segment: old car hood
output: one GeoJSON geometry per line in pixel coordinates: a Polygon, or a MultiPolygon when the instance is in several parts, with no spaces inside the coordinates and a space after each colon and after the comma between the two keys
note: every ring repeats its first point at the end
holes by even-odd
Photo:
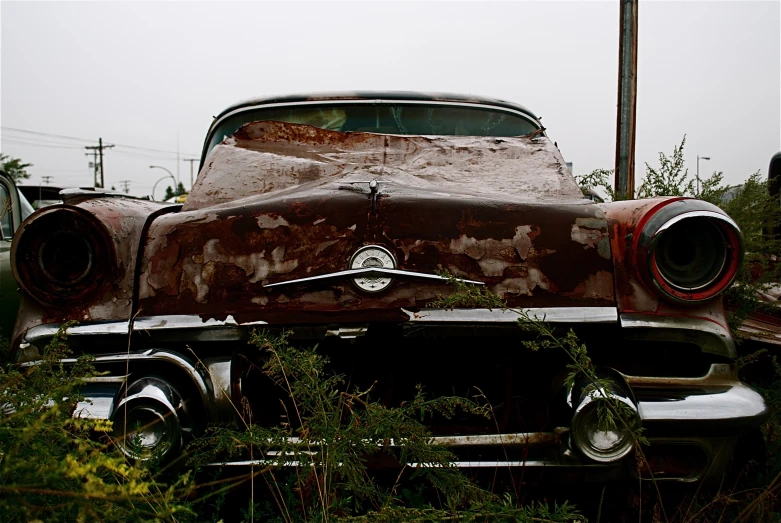
{"type": "Polygon", "coordinates": [[[181,213],[160,217],[149,230],[139,283],[139,304],[144,314],[161,314],[171,310],[210,316],[239,315],[248,319],[292,319],[291,312],[337,313],[417,308],[450,291],[446,282],[401,275],[382,293],[364,293],[349,277],[267,286],[345,271],[351,256],[364,245],[380,245],[392,253],[400,270],[432,275],[442,271],[482,283],[515,306],[601,306],[614,303],[612,269],[606,221],[600,209],[583,199],[556,147],[543,135],[512,138],[400,136],[326,131],[308,126],[270,122],[253,122],[214,149],[181,213]]]}

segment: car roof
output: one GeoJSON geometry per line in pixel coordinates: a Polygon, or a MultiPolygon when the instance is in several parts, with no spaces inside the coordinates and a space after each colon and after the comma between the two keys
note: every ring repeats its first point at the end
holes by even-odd
{"type": "Polygon", "coordinates": [[[448,93],[405,91],[344,91],[342,92],[333,92],[281,95],[275,95],[264,97],[246,99],[229,106],[215,117],[215,121],[227,114],[239,109],[279,103],[290,103],[320,101],[347,100],[401,100],[470,103],[497,106],[522,112],[537,120],[537,116],[527,108],[515,103],[499,99],[478,96],[448,93]]]}

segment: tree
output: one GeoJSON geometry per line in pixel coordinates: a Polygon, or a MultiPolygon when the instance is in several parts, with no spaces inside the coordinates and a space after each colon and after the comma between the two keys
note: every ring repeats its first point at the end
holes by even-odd
{"type": "Polygon", "coordinates": [[[680,145],[674,147],[672,157],[659,152],[659,169],[652,167],[646,162],[646,175],[637,191],[637,198],[647,198],[659,196],[684,196],[695,197],[719,205],[729,187],[722,186],[723,178],[723,172],[715,172],[707,178],[701,178],[697,184],[697,179],[689,176],[688,169],[684,168],[684,160],[683,156],[686,137],[684,134],[680,145]]]}
{"type": "Polygon", "coordinates": [[[163,200],[166,201],[175,196],[175,194],[172,189],[171,186],[167,186],[166,189],[165,196],[164,194],[163,200]]]}
{"type": "Polygon", "coordinates": [[[34,166],[33,164],[27,163],[23,163],[21,159],[11,157],[7,155],[0,153],[0,168],[15,182],[30,178],[31,174],[27,172],[26,168],[34,166]]]}
{"type": "Polygon", "coordinates": [[[176,190],[174,194],[175,196],[179,196],[187,193],[186,189],[184,187],[182,182],[179,182],[177,186],[176,190]]]}
{"type": "MultiPolygon", "coordinates": [[[[701,178],[699,182],[699,194],[697,190],[696,178],[689,177],[688,169],[684,168],[684,149],[686,137],[684,134],[680,145],[674,147],[673,153],[670,157],[660,151],[659,156],[660,165],[657,169],[646,162],[646,175],[636,193],[636,198],[640,199],[661,196],[682,196],[695,197],[721,206],[725,193],[731,188],[722,185],[723,179],[723,172],[715,172],[707,178],[701,178]]],[[[614,170],[596,169],[589,174],[574,177],[585,195],[591,190],[600,189],[613,201],[617,200],[613,186],[614,170]]]]}

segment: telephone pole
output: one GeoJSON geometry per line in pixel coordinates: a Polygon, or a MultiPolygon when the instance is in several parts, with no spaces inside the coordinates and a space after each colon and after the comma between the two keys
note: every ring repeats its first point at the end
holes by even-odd
{"type": "Polygon", "coordinates": [[[129,194],[129,188],[131,181],[129,180],[123,180],[119,182],[123,187],[123,189],[126,194],[129,194]]]}
{"type": "Polygon", "coordinates": [[[92,153],[85,153],[85,156],[93,156],[93,160],[89,165],[93,170],[94,183],[93,184],[94,187],[98,187],[98,169],[97,154],[97,150],[93,150],[92,153]]]}
{"type": "Polygon", "coordinates": [[[41,176],[43,183],[48,185],[53,177],[54,176],[48,175],[43,175],[45,176],[41,176]]]}
{"type": "Polygon", "coordinates": [[[617,197],[621,199],[634,199],[635,128],[637,83],[638,9],[639,0],[620,0],[619,82],[618,88],[616,154],[615,171],[615,192],[617,197]]]}
{"type": "Polygon", "coordinates": [[[182,161],[191,163],[190,164],[190,190],[192,190],[193,182],[194,184],[193,169],[193,163],[199,161],[199,159],[183,159],[182,161]]]}
{"type": "Polygon", "coordinates": [[[95,181],[95,187],[103,188],[105,186],[104,181],[104,172],[103,153],[103,149],[108,149],[114,147],[114,145],[103,145],[102,138],[99,138],[99,145],[95,146],[85,146],[85,149],[95,151],[99,157],[99,163],[96,160],[95,181]],[[98,185],[97,174],[98,166],[99,164],[100,175],[100,182],[98,185]]]}

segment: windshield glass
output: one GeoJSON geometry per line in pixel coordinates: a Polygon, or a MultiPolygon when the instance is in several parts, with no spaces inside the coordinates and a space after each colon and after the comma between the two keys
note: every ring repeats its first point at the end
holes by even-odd
{"type": "Polygon", "coordinates": [[[332,104],[300,105],[254,109],[241,112],[223,120],[212,135],[206,154],[216,145],[233,134],[245,123],[262,120],[271,120],[310,125],[324,129],[347,132],[363,132],[408,135],[494,136],[501,137],[526,135],[539,129],[539,124],[516,113],[497,109],[474,106],[411,104],[378,104],[374,103],[358,104],[332,104]]]}

